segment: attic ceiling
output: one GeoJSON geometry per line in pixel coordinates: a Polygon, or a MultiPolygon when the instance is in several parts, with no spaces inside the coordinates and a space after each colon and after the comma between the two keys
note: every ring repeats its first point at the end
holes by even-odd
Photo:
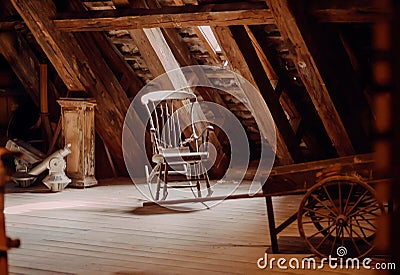
{"type": "MultiPolygon", "coordinates": [[[[304,1],[274,0],[241,2],[235,1],[157,0],[139,1],[120,0],[108,1],[53,1],[5,0],[1,4],[0,40],[4,46],[0,50],[31,97],[37,102],[37,79],[31,74],[45,58],[54,68],[54,73],[49,80],[51,91],[63,95],[66,89],[73,91],[84,91],[97,100],[96,126],[99,134],[109,149],[118,168],[124,169],[120,140],[124,116],[130,101],[143,86],[173,66],[210,65],[231,69],[249,80],[259,91],[259,95],[246,95],[253,99],[253,110],[249,110],[234,97],[219,90],[198,89],[197,92],[202,99],[214,101],[228,108],[239,118],[252,142],[252,158],[256,159],[266,129],[257,125],[253,116],[263,117],[263,110],[257,103],[257,98],[262,98],[268,106],[276,123],[277,134],[277,165],[281,165],[368,152],[371,148],[370,122],[373,116],[369,103],[371,44],[371,23],[391,13],[374,5],[374,1],[320,1],[314,0],[304,1]],[[220,50],[210,40],[210,32],[217,39],[220,50]],[[154,27],[152,35],[143,26],[154,27]],[[205,30],[198,26],[212,26],[205,30]]],[[[240,90],[240,84],[232,77],[208,71],[207,75],[211,83],[225,89],[240,90]]],[[[222,153],[227,145],[222,142],[220,146],[222,153]]]]}

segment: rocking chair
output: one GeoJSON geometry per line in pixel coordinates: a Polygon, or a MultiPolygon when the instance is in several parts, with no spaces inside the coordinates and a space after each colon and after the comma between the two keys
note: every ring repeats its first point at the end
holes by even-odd
{"type": "Polygon", "coordinates": [[[171,91],[157,91],[148,93],[142,96],[141,101],[145,107],[150,117],[149,122],[149,130],[151,139],[152,161],[155,165],[149,173],[149,166],[145,165],[146,180],[153,200],[157,201],[166,199],[168,195],[168,188],[189,188],[195,197],[202,197],[202,192],[200,182],[205,182],[207,190],[207,196],[211,196],[212,192],[206,167],[204,165],[208,158],[208,146],[209,132],[214,130],[211,125],[207,125],[202,121],[195,121],[195,117],[199,117],[199,112],[202,113],[197,101],[196,95],[190,92],[173,90],[171,91]],[[192,189],[196,188],[197,194],[192,189]]]}

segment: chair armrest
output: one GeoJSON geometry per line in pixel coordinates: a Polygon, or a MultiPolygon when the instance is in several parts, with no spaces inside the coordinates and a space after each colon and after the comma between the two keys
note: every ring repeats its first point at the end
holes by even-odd
{"type": "Polygon", "coordinates": [[[214,127],[210,125],[209,125],[205,127],[200,134],[200,135],[197,136],[193,133],[190,137],[185,139],[185,140],[181,142],[180,146],[183,146],[195,140],[199,140],[206,132],[206,137],[205,142],[208,142],[208,138],[209,134],[210,131],[214,131],[214,127]]]}
{"type": "Polygon", "coordinates": [[[210,131],[214,131],[214,127],[210,125],[208,125],[208,126],[204,128],[200,134],[201,135],[196,136],[198,137],[194,136],[195,141],[196,140],[200,139],[206,132],[206,137],[208,140],[208,135],[210,131]]]}

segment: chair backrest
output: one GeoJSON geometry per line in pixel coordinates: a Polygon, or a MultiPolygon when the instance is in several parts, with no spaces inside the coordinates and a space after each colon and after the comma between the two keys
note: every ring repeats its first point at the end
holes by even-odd
{"type": "MultiPolygon", "coordinates": [[[[166,91],[157,91],[148,93],[142,96],[141,101],[144,106],[145,106],[150,117],[149,124],[153,150],[153,154],[161,153],[161,151],[178,149],[176,150],[181,150],[188,145],[185,141],[185,139],[198,132],[195,125],[194,119],[194,111],[198,112],[200,110],[194,107],[197,101],[196,95],[191,92],[168,90],[166,91]],[[182,132],[182,127],[186,129],[184,135],[182,132]],[[191,127],[185,127],[185,125],[190,126],[191,127]]],[[[194,144],[194,150],[199,150],[199,144],[194,144]]]]}

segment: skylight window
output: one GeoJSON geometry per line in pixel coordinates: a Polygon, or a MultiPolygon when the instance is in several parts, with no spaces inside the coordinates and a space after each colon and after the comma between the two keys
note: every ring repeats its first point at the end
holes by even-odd
{"type": "Polygon", "coordinates": [[[215,36],[214,35],[213,31],[212,31],[210,26],[199,26],[198,28],[203,35],[206,40],[212,49],[215,53],[219,53],[221,52],[221,48],[215,36]]]}

